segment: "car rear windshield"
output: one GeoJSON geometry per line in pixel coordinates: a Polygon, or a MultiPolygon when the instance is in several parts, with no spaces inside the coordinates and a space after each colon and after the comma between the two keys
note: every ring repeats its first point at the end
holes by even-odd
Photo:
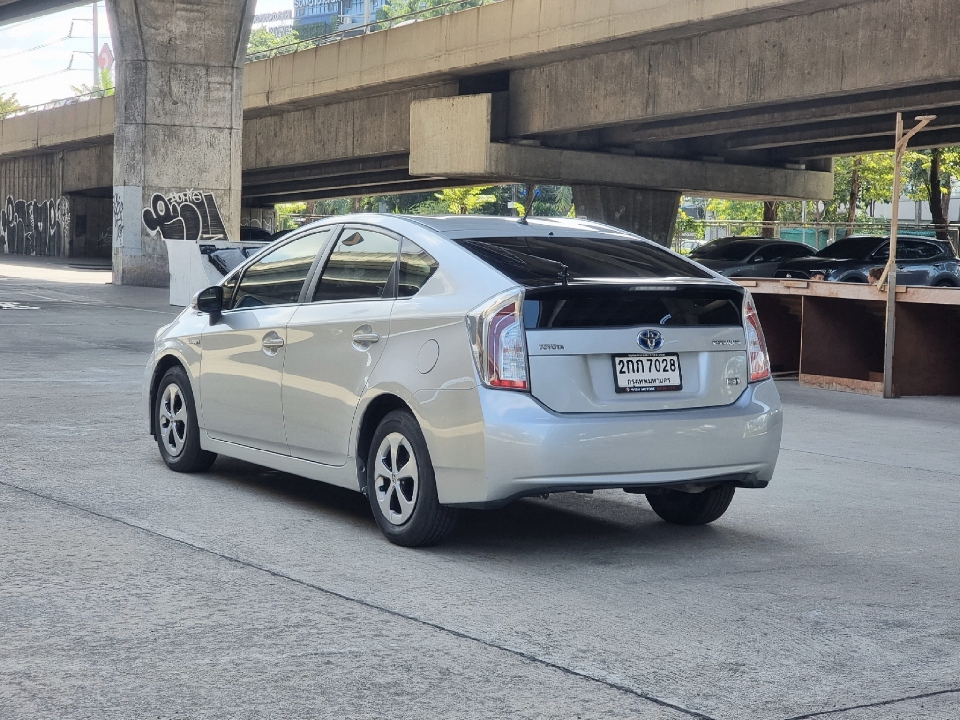
{"type": "Polygon", "coordinates": [[[456,242],[514,281],[529,287],[558,284],[583,279],[663,278],[709,278],[713,276],[691,263],[645,241],[610,237],[521,237],[504,237],[460,239],[456,242]]]}
{"type": "Polygon", "coordinates": [[[592,285],[531,288],[526,294],[523,309],[524,324],[527,329],[558,329],[610,327],[630,327],[648,325],[673,326],[739,326],[742,322],[742,292],[738,287],[706,286],[679,284],[658,287],[622,285],[603,286],[592,285]]]}
{"type": "Polygon", "coordinates": [[[848,237],[837,241],[816,253],[818,257],[838,259],[863,259],[871,255],[883,242],[883,238],[873,237],[848,237]]]}

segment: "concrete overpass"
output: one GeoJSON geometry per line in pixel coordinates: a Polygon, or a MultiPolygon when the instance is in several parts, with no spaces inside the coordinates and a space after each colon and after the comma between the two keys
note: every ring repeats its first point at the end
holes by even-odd
{"type": "MultiPolygon", "coordinates": [[[[154,281],[163,268],[155,231],[140,223],[154,196],[173,197],[189,188],[214,197],[226,233],[234,234],[242,210],[287,200],[419,190],[469,182],[523,181],[572,184],[580,211],[663,240],[670,235],[680,191],[719,195],[816,199],[832,196],[831,157],[891,147],[894,112],[938,114],[938,121],[915,142],[922,146],[960,143],[960,49],[949,41],[950,28],[960,26],[960,5],[953,0],[640,0],[625,5],[564,0],[510,0],[245,65],[233,50],[245,46],[245,37],[202,38],[198,63],[189,64],[169,49],[178,39],[175,23],[161,24],[157,6],[167,0],[118,0],[111,9],[121,30],[118,56],[140,58],[120,67],[119,99],[105,98],[0,122],[0,193],[5,195],[30,162],[60,163],[61,191],[74,197],[113,197],[114,233],[131,252],[113,250],[118,267],[127,255],[146,270],[126,273],[131,282],[154,281]],[[143,26],[162,32],[155,48],[143,40],[143,26]],[[141,27],[129,26],[139,7],[141,27]]],[[[233,12],[223,26],[238,27],[249,21],[237,0],[233,12]]]]}
{"type": "Polygon", "coordinates": [[[28,19],[71,7],[93,4],[84,2],[81,0],[0,0],[0,26],[6,24],[28,19]]]}

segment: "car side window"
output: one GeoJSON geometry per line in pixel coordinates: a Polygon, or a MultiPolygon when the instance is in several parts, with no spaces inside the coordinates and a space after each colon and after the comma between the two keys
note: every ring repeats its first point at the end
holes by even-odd
{"type": "Polygon", "coordinates": [[[924,257],[921,253],[921,248],[925,243],[911,240],[899,239],[897,246],[897,260],[915,260],[924,257]]]}
{"type": "Polygon", "coordinates": [[[782,246],[772,245],[763,248],[754,255],[753,260],[754,263],[761,263],[778,262],[782,261],[784,256],[782,246]]]}
{"type": "Polygon", "coordinates": [[[246,269],[234,294],[233,308],[238,309],[298,302],[303,285],[318,254],[323,247],[329,235],[329,228],[300,237],[270,252],[246,269]]]}
{"type": "Polygon", "coordinates": [[[941,248],[931,243],[920,242],[918,250],[918,258],[923,259],[928,259],[936,257],[943,252],[941,248]]]}
{"type": "Polygon", "coordinates": [[[416,294],[436,271],[438,267],[437,261],[425,251],[410,240],[404,239],[401,245],[401,249],[398,282],[398,297],[410,297],[416,294]]]}
{"type": "Polygon", "coordinates": [[[783,247],[783,256],[784,260],[806,257],[810,256],[814,254],[813,250],[807,246],[798,243],[794,246],[790,245],[783,247]]]}
{"type": "Polygon", "coordinates": [[[326,263],[312,299],[314,302],[338,300],[393,298],[393,293],[391,280],[397,260],[399,243],[397,239],[384,233],[366,229],[348,227],[343,231],[326,263]]]}

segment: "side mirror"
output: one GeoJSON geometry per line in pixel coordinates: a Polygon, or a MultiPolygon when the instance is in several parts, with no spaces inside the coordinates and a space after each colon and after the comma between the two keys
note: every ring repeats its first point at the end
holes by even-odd
{"type": "Polygon", "coordinates": [[[210,315],[210,320],[211,324],[215,323],[221,315],[223,308],[223,290],[222,286],[212,286],[198,292],[194,299],[194,305],[199,312],[210,315]]]}

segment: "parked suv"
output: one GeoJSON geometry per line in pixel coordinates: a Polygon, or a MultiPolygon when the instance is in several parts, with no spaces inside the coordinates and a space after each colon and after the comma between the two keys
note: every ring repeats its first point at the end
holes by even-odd
{"type": "Polygon", "coordinates": [[[237,268],[218,285],[199,293],[193,306],[159,332],[145,373],[144,394],[149,426],[164,461],[174,471],[206,470],[218,453],[364,492],[379,526],[392,542],[411,546],[435,543],[451,529],[459,507],[492,508],[523,496],[614,488],[645,495],[659,517],[681,525],[709,523],[724,514],[737,488],[763,488],[771,479],[778,455],[782,422],[779,396],[770,375],[767,351],[753,302],[744,289],[651,242],[609,227],[581,220],[357,215],[328,219],[299,229],[237,268]]]}
{"type": "MultiPolygon", "coordinates": [[[[874,268],[883,267],[889,259],[889,237],[866,235],[855,235],[838,240],[817,253],[815,257],[795,260],[782,264],[774,276],[780,278],[820,279],[830,281],[862,283],[868,283],[870,270],[874,268]]],[[[956,253],[949,242],[921,236],[898,235],[897,252],[897,285],[960,286],[960,269],[956,253]]]]}
{"type": "Polygon", "coordinates": [[[772,238],[750,238],[719,244],[710,244],[704,245],[690,253],[689,257],[704,266],[722,275],[729,277],[772,277],[781,264],[790,260],[809,257],[816,254],[816,250],[803,243],[772,238]]]}

